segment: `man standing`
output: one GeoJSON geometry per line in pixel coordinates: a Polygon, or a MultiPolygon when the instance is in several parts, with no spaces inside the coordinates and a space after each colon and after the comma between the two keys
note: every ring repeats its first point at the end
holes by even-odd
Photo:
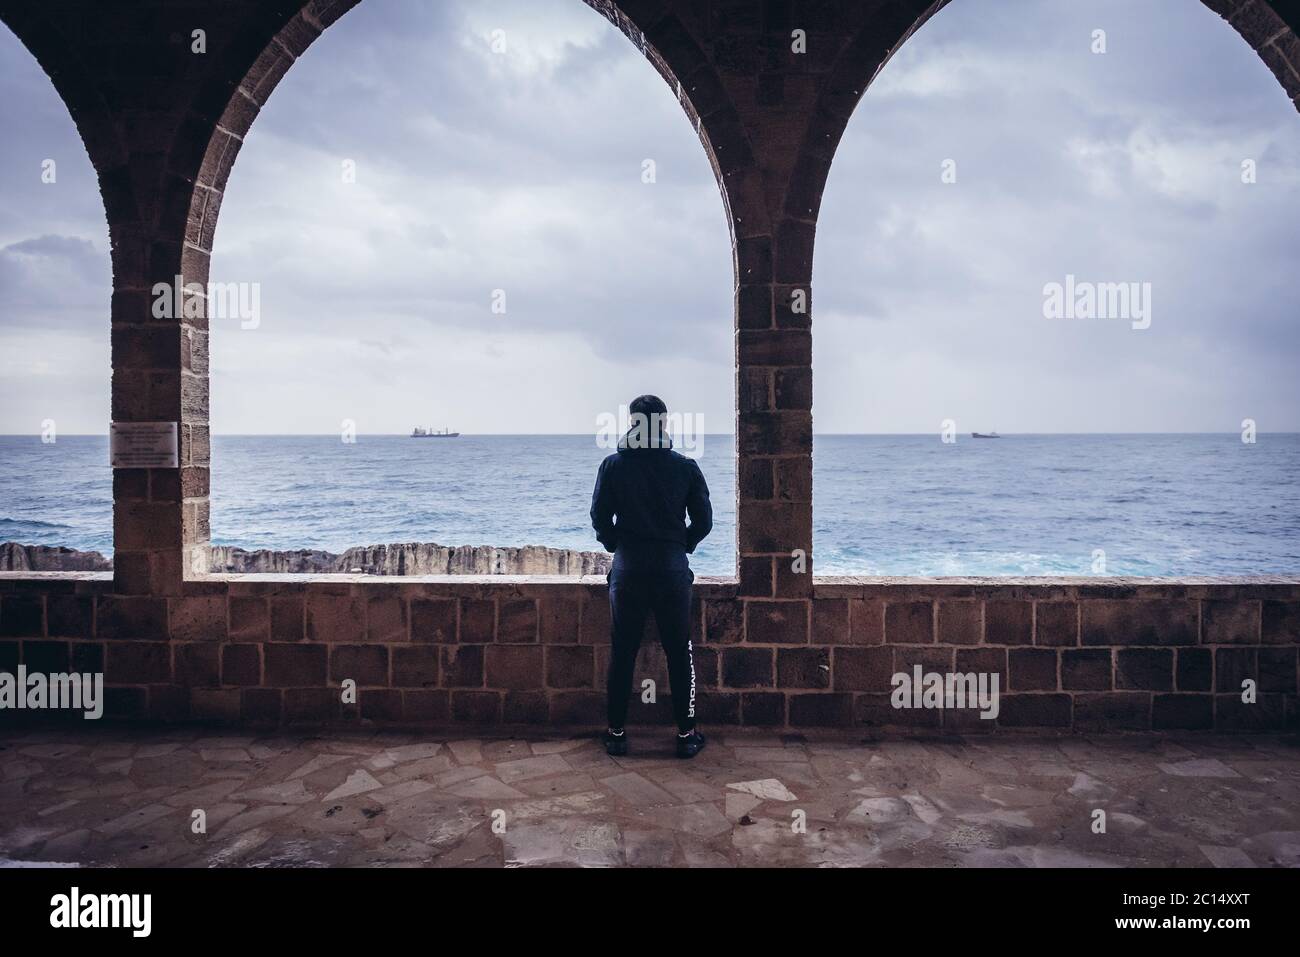
{"type": "Polygon", "coordinates": [[[618,450],[603,461],[597,476],[590,515],[599,542],[615,556],[609,576],[612,650],[607,683],[608,726],[604,739],[607,753],[617,757],[628,753],[625,723],[635,665],[647,616],[653,613],[668,663],[673,709],[678,731],[676,746],[678,758],[692,758],[705,747],[705,738],[695,727],[695,679],[690,628],[693,575],[687,557],[712,529],[712,514],[707,485],[697,462],[674,451],[666,429],[667,408],[657,396],[643,395],[631,402],[631,428],[619,441],[618,450]]]}

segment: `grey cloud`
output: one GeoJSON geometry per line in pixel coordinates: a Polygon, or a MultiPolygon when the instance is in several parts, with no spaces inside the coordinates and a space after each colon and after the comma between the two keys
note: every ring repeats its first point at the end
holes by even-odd
{"type": "Polygon", "coordinates": [[[69,318],[78,323],[80,330],[90,333],[105,332],[103,325],[111,288],[111,279],[105,251],[87,239],[68,236],[44,235],[0,246],[0,308],[8,317],[6,325],[12,329],[35,325],[44,326],[56,320],[69,318]],[[98,330],[90,328],[93,321],[101,323],[98,330]]]}

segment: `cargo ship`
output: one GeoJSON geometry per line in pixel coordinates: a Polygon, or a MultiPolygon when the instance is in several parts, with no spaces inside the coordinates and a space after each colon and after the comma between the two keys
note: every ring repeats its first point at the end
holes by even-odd
{"type": "Polygon", "coordinates": [[[460,432],[452,432],[446,429],[439,431],[417,427],[413,429],[410,437],[415,438],[451,438],[460,436],[460,432]]]}
{"type": "Polygon", "coordinates": [[[972,438],[981,439],[996,439],[1002,437],[996,432],[984,433],[972,432],[972,438]]]}

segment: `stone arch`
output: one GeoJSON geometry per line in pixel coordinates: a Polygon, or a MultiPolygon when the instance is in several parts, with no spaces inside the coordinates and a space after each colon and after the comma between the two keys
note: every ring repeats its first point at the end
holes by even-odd
{"type": "MultiPolygon", "coordinates": [[[[899,49],[921,26],[953,0],[896,0],[878,7],[856,28],[853,36],[843,45],[830,68],[799,150],[799,159],[790,192],[792,211],[815,220],[832,158],[852,114],[871,82],[899,49]]],[[[1233,27],[1269,67],[1299,112],[1300,99],[1300,9],[1279,0],[1201,0],[1204,4],[1233,27]]]]}
{"type": "MultiPolygon", "coordinates": [[[[224,190],[244,138],[275,87],[309,46],[361,0],[308,0],[286,17],[273,11],[258,14],[257,23],[244,29],[234,45],[223,50],[220,66],[198,90],[169,150],[163,207],[168,213],[160,224],[163,249],[174,250],[176,271],[186,286],[207,283],[213,242],[224,190]]],[[[765,207],[752,196],[755,161],[748,135],[713,66],[680,18],[664,2],[619,3],[612,0],[583,0],[634,43],[671,87],[700,139],[720,187],[733,243],[733,273],[738,273],[747,248],[736,241],[738,223],[744,236],[767,229],[765,207]]],[[[209,538],[210,436],[209,428],[208,329],[206,319],[181,320],[180,424],[184,454],[181,465],[182,527],[181,570],[206,567],[205,547],[209,538]]],[[[154,262],[152,272],[164,282],[172,275],[154,262]]]]}
{"type": "MultiPolygon", "coordinates": [[[[894,54],[921,26],[953,0],[891,0],[883,4],[843,11],[839,24],[842,32],[822,38],[831,48],[823,65],[826,74],[811,102],[785,190],[777,241],[789,236],[778,259],[774,330],[782,328],[783,304],[782,291],[802,287],[813,294],[812,263],[816,224],[830,167],[844,132],[865,91],[894,54]]],[[[1300,110],[1300,9],[1285,0],[1201,0],[1249,43],[1273,73],[1294,105],[1300,110]]],[[[795,513],[776,516],[784,526],[784,543],[812,542],[811,451],[787,434],[781,447],[784,457],[776,465],[791,470],[809,483],[808,496],[798,498],[795,513]]],[[[809,417],[811,413],[811,320],[802,325],[810,339],[797,350],[783,350],[779,375],[806,385],[809,417]]],[[[799,594],[805,591],[787,577],[783,587],[780,554],[774,554],[770,595],[799,594]]],[[[776,510],[784,498],[777,475],[776,510]]],[[[742,591],[745,584],[745,549],[742,537],[742,591]]],[[[762,481],[770,490],[774,478],[763,473],[762,481]]],[[[754,550],[777,552],[769,543],[754,550]]],[[[763,594],[761,581],[757,589],[745,594],[763,594]]],[[[767,573],[761,565],[756,573],[760,578],[767,573]]]]}
{"type": "MultiPolygon", "coordinates": [[[[268,14],[260,18],[264,23],[248,28],[242,40],[224,51],[221,66],[198,92],[171,148],[167,168],[181,183],[169,184],[169,189],[194,184],[186,215],[186,243],[209,250],[219,208],[219,199],[243,139],[273,90],[296,60],[322,33],[362,0],[307,0],[288,20],[268,14]]],[[[748,136],[736,110],[729,103],[715,68],[678,17],[663,2],[619,3],[614,0],[582,0],[620,30],[640,50],[670,86],[701,139],[723,193],[724,202],[737,191],[728,189],[733,177],[755,164],[748,136]],[[624,7],[636,7],[635,13],[624,12],[624,7]]]]}
{"type": "Polygon", "coordinates": [[[101,88],[80,57],[76,48],[45,13],[41,5],[26,4],[12,0],[0,0],[0,18],[35,59],[52,83],[73,119],[84,146],[100,178],[102,195],[106,206],[123,201],[125,195],[117,188],[127,180],[126,166],[129,151],[117,128],[101,88]]]}

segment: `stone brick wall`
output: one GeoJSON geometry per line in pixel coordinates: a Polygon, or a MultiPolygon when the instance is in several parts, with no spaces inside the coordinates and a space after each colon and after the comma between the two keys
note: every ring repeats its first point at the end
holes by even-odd
{"type": "MultiPolygon", "coordinates": [[[[1018,728],[1094,731],[1174,730],[1273,730],[1298,727],[1297,670],[1300,639],[1300,584],[1139,584],[1120,582],[933,582],[818,579],[811,600],[742,598],[735,582],[702,581],[697,587],[694,624],[699,709],[705,724],[778,728],[943,729],[966,734],[1018,728]],[[920,664],[925,671],[998,674],[1001,714],[986,721],[970,710],[897,710],[890,705],[891,676],[920,664]],[[1257,683],[1256,703],[1242,703],[1242,681],[1257,683]]],[[[604,580],[471,579],[455,580],[294,579],[290,576],[255,576],[190,583],[181,596],[121,595],[102,574],[0,577],[0,670],[104,671],[110,717],[167,721],[190,719],[259,725],[445,726],[450,725],[599,725],[603,719],[603,682],[608,660],[609,613],[604,580]],[[342,704],[341,686],[349,678],[359,690],[356,704],[342,704]]],[[[633,722],[669,724],[671,699],[664,662],[651,627],[639,662],[637,682],[651,677],[658,691],[654,705],[633,699],[633,722]]],[[[0,712],[0,721],[31,716],[0,712]]]]}
{"type": "MultiPolygon", "coordinates": [[[[177,421],[181,443],[179,468],[119,470],[114,475],[114,570],[112,579],[0,579],[0,663],[103,662],[113,688],[113,712],[124,716],[220,718],[253,722],[336,718],[332,679],[349,669],[365,680],[356,721],[589,721],[599,710],[599,583],[268,582],[206,580],[211,480],[207,302],[179,319],[154,318],[151,292],[157,283],[205,283],[228,176],[261,109],[294,62],[358,0],[173,0],[115,4],[96,0],[0,0],[0,15],[49,75],[75,121],[98,175],[112,242],[112,419],[119,422],[177,421]],[[206,51],[192,52],[193,31],[204,30],[206,51]]],[[[872,724],[881,722],[881,674],[910,660],[1006,668],[1007,707],[998,725],[1067,727],[1270,726],[1294,720],[1296,585],[896,584],[814,582],[812,528],[812,260],[822,192],[838,142],[860,98],[881,66],[946,0],[586,0],[625,34],[673,88],[713,167],[724,202],[733,246],[738,550],[735,583],[700,585],[700,668],[710,721],[782,726],[872,724]],[[1261,703],[1248,712],[1232,706],[1229,691],[1252,668],[1260,675],[1261,703]],[[808,555],[807,574],[788,572],[795,550],[808,555]]],[[[1300,8],[1293,0],[1205,0],[1261,57],[1300,107],[1300,8]]]]}

